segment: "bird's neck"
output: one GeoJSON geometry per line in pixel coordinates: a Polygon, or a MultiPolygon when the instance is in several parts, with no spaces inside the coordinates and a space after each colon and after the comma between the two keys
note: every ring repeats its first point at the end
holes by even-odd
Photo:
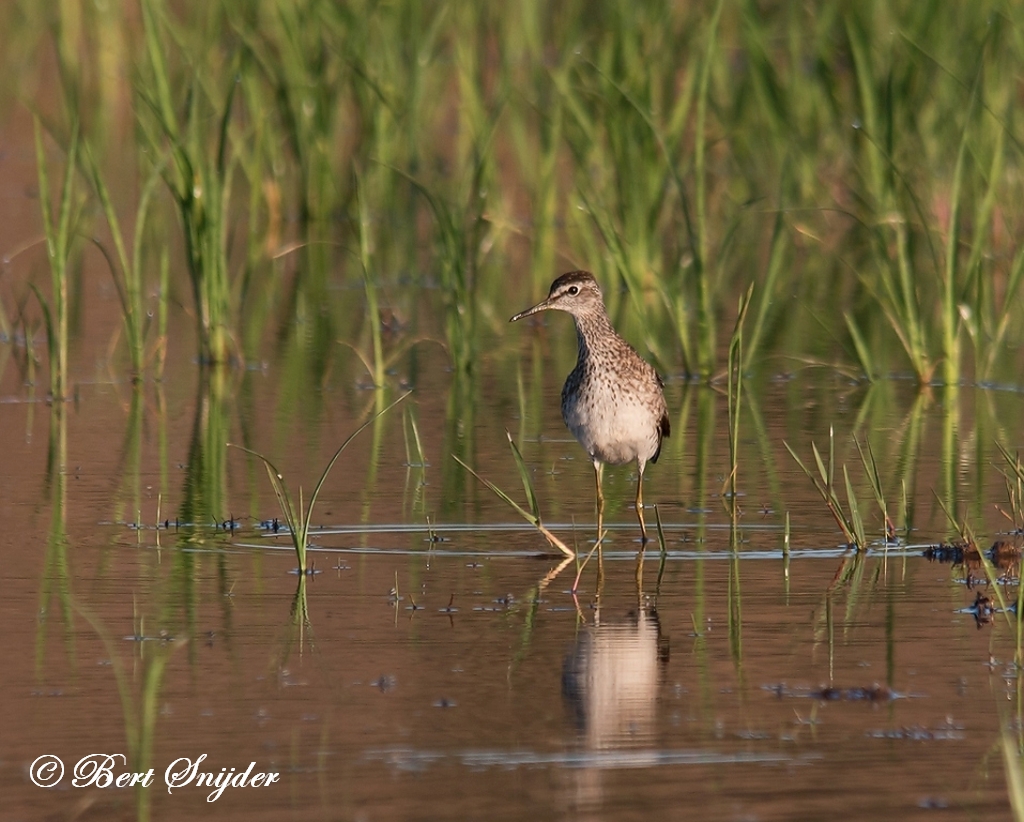
{"type": "Polygon", "coordinates": [[[578,345],[578,364],[593,358],[595,354],[596,341],[604,337],[616,335],[606,312],[602,310],[598,312],[593,312],[583,315],[574,315],[574,320],[577,333],[578,345]]]}

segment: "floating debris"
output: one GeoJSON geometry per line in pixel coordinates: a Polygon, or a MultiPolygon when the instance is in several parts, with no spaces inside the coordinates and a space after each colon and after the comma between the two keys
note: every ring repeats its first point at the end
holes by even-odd
{"type": "Polygon", "coordinates": [[[391,691],[396,687],[397,681],[396,676],[388,674],[390,675],[382,675],[370,683],[371,686],[376,688],[382,693],[387,693],[391,691]]]}
{"type": "Polygon", "coordinates": [[[877,684],[864,687],[840,688],[829,686],[813,689],[793,689],[781,682],[780,684],[762,686],[764,690],[774,693],[778,698],[808,698],[822,701],[885,702],[906,697],[906,695],[892,690],[886,686],[877,684]]]}
{"type": "Polygon", "coordinates": [[[1001,609],[997,607],[991,598],[976,591],[976,597],[973,604],[958,611],[960,613],[968,613],[974,616],[978,628],[991,623],[993,618],[996,613],[1000,613],[1001,609]]]}
{"type": "Polygon", "coordinates": [[[843,689],[827,687],[811,692],[810,697],[826,701],[857,701],[880,702],[893,700],[897,695],[887,687],[876,684],[868,687],[858,687],[843,689]]]}
{"type": "Polygon", "coordinates": [[[988,551],[988,557],[995,567],[1014,576],[1019,576],[1019,572],[1022,544],[1020,536],[1010,539],[1004,539],[996,540],[988,551]]]}
{"type": "Polygon", "coordinates": [[[930,561],[949,564],[964,568],[964,576],[960,581],[970,589],[978,585],[989,584],[989,572],[985,560],[1001,573],[996,581],[1001,584],[1016,582],[1020,576],[1020,562],[1022,543],[1021,537],[1013,537],[1006,539],[997,539],[984,554],[984,558],[975,543],[963,541],[957,541],[926,547],[921,554],[930,561]]]}
{"type": "Polygon", "coordinates": [[[161,630],[155,635],[136,634],[123,636],[123,640],[132,642],[162,642],[166,643],[176,641],[176,636],[165,630],[161,630]]]}
{"type": "Polygon", "coordinates": [[[288,573],[292,575],[313,577],[322,573],[322,570],[317,569],[311,565],[304,571],[299,568],[293,568],[288,573]]]}
{"type": "Polygon", "coordinates": [[[964,542],[954,542],[952,543],[943,543],[926,547],[921,554],[930,561],[947,564],[959,565],[964,564],[965,558],[971,551],[977,557],[977,548],[971,544],[964,542]]]}
{"type": "MultiPolygon", "coordinates": [[[[964,541],[955,541],[926,547],[922,553],[925,558],[933,562],[981,567],[981,555],[975,543],[964,541]]],[[[997,539],[985,553],[986,558],[997,568],[1002,571],[1015,571],[1019,569],[1022,546],[1022,537],[1015,537],[1008,539],[997,539]]]]}
{"type": "Polygon", "coordinates": [[[882,729],[868,729],[865,734],[869,738],[879,739],[923,741],[961,740],[965,738],[964,727],[953,723],[951,718],[944,723],[932,729],[917,725],[882,729]]]}

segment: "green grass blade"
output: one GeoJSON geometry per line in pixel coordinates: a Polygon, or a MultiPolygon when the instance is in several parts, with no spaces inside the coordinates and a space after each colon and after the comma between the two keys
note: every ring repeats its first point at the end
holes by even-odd
{"type": "Polygon", "coordinates": [[[539,531],[551,545],[557,548],[569,558],[575,557],[576,554],[544,526],[539,517],[526,510],[499,487],[479,474],[457,456],[453,454],[453,458],[465,469],[539,531]]]}
{"type": "Polygon", "coordinates": [[[347,437],[331,458],[320,477],[310,498],[308,506],[308,513],[311,514],[322,487],[327,477],[340,455],[354,438],[377,419],[399,404],[409,396],[412,392],[406,392],[384,408],[370,417],[347,437]]]}
{"type": "Polygon", "coordinates": [[[63,260],[67,260],[71,234],[72,212],[74,181],[77,162],[77,154],[79,135],[79,127],[77,121],[73,125],[70,144],[68,149],[64,176],[62,181],[57,230],[57,236],[58,252],[63,260]]]}
{"type": "Polygon", "coordinates": [[[39,185],[39,195],[42,212],[45,239],[47,246],[48,256],[52,262],[57,252],[56,237],[52,220],[47,161],[42,139],[42,128],[38,115],[34,115],[34,131],[35,147],[39,185]]]}
{"type": "Polygon", "coordinates": [[[536,496],[531,477],[520,451],[517,446],[507,428],[506,433],[513,455],[520,478],[522,482],[525,494],[531,510],[536,518],[539,523],[540,519],[539,505],[536,496]]]}
{"type": "Polygon", "coordinates": [[[1001,737],[1004,769],[1007,786],[1007,790],[1015,822],[1024,822],[1024,774],[1022,774],[1022,765],[1021,756],[1010,733],[1004,730],[1001,737]]]}
{"type": "Polygon", "coordinates": [[[297,530],[299,523],[294,506],[292,504],[291,499],[283,480],[283,475],[269,459],[262,454],[244,446],[228,442],[227,447],[235,448],[259,459],[265,466],[273,489],[285,518],[286,524],[293,533],[297,530]]]}
{"type": "Polygon", "coordinates": [[[142,19],[147,53],[152,70],[155,89],[154,107],[160,118],[164,129],[173,142],[179,142],[170,80],[162,45],[158,36],[158,23],[156,19],[157,13],[154,9],[154,0],[141,0],[142,19]]]}
{"type": "MultiPolygon", "coordinates": [[[[55,331],[53,323],[53,319],[50,308],[43,295],[35,283],[30,282],[29,286],[35,295],[40,305],[43,316],[44,324],[47,340],[48,349],[51,358],[55,355],[56,348],[55,331]]],[[[52,368],[54,364],[51,359],[51,366],[52,368]]]]}
{"type": "Polygon", "coordinates": [[[505,492],[495,484],[480,475],[457,456],[453,454],[453,458],[463,467],[513,509],[528,522],[535,526],[540,524],[539,518],[534,514],[525,509],[505,492]]]}
{"type": "Polygon", "coordinates": [[[826,503],[830,503],[830,493],[828,488],[824,484],[824,469],[817,451],[816,447],[812,441],[812,450],[814,451],[821,479],[812,472],[803,462],[792,447],[788,443],[784,441],[784,445],[798,465],[812,483],[819,494],[826,503]]]}
{"type": "Polygon", "coordinates": [[[858,501],[850,479],[848,471],[844,464],[843,471],[850,514],[849,518],[857,547],[863,549],[867,547],[867,543],[862,519],[860,513],[858,501]]]}
{"type": "Polygon", "coordinates": [[[875,458],[869,441],[866,442],[866,448],[862,446],[856,436],[854,439],[867,477],[877,504],[881,510],[883,517],[883,530],[887,529],[888,517],[888,506],[886,502],[882,483],[877,462],[875,458]]]}
{"type": "Polygon", "coordinates": [[[820,481],[806,466],[788,443],[784,441],[784,445],[801,469],[810,480],[822,498],[848,543],[852,544],[856,543],[856,538],[851,524],[844,514],[833,489],[822,484],[828,475],[816,446],[812,441],[812,446],[821,479],[820,481]]]}
{"type": "Polygon", "coordinates": [[[826,468],[816,444],[812,442],[812,451],[822,484],[826,491],[831,492],[832,488],[831,473],[831,456],[828,470],[826,468]]]}
{"type": "Polygon", "coordinates": [[[868,380],[874,382],[876,374],[870,350],[852,315],[848,312],[844,312],[843,316],[854,347],[858,362],[868,380]]]}
{"type": "Polygon", "coordinates": [[[124,242],[119,220],[110,198],[109,192],[103,178],[91,147],[87,141],[83,146],[83,153],[85,164],[97,194],[112,237],[122,275],[127,277],[131,267],[124,242]]]}
{"type": "MultiPolygon", "coordinates": [[[[112,277],[122,304],[123,317],[133,372],[138,376],[142,371],[141,289],[138,280],[138,260],[134,263],[129,260],[118,217],[91,147],[85,142],[83,149],[86,166],[99,199],[114,245],[120,267],[120,274],[104,248],[97,243],[110,265],[112,277]]],[[[137,217],[135,229],[137,238],[144,230],[145,217],[144,211],[137,217]]],[[[141,194],[139,209],[143,209],[149,197],[146,186],[141,194]]]]}

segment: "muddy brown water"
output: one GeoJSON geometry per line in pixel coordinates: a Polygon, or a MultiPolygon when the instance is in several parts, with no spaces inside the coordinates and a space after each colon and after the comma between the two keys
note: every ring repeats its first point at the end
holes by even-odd
{"type": "Polygon", "coordinates": [[[932,492],[952,475],[959,507],[971,510],[979,534],[1006,528],[994,505],[1006,503],[993,446],[978,444],[1002,419],[1008,442],[1020,437],[1018,393],[967,390],[927,400],[899,381],[881,387],[886,400],[859,434],[872,437],[890,490],[908,475],[916,525],[909,546],[873,547],[858,561],[838,548],[841,536],[784,448],[784,438],[809,459],[811,440],[824,444],[830,423],[877,532],[878,520],[850,437],[869,390],[817,372],[752,384],[764,430],[746,418],[739,481],[742,511],[735,552],[720,492],[728,468],[724,397],[713,389],[668,383],[674,433],[644,493],[665,521],[667,557],[649,550],[637,592],[631,471],[608,471],[612,529],[600,598],[593,564],[573,600],[571,567],[545,582],[557,564],[538,535],[450,459],[460,447],[483,475],[520,494],[503,429],[519,431],[544,511],[563,536],[586,543],[593,520],[590,467],[557,419],[558,374],[545,374],[525,421],[486,360],[470,431],[452,424],[444,353],[425,354],[409,405],[423,439],[426,466],[407,465],[408,419],[399,408],[355,442],[326,484],[316,515],[314,574],[306,582],[307,624],[295,616],[295,559],[285,541],[258,526],[279,514],[264,472],[239,452],[226,452],[220,520],[235,518],[238,530],[173,525],[197,480],[194,453],[221,412],[226,435],[269,453],[292,485],[312,486],[324,462],[374,401],[346,379],[330,380],[313,403],[281,399],[288,376],[275,364],[233,376],[227,409],[214,413],[187,356],[173,363],[163,384],[144,383],[134,423],[131,388],[97,366],[99,344],[75,356],[76,400],[65,406],[64,506],[57,469],[47,471],[56,411],[9,363],[0,381],[2,656],[0,671],[0,791],[3,819],[126,819],[151,818],[416,820],[439,819],[640,819],[1005,818],[1009,815],[1000,734],[1016,737],[1021,707],[1012,630],[1003,615],[980,628],[964,609],[974,598],[957,569],[922,559],[921,546],[951,534],[932,492]],[[167,772],[205,755],[200,769],[279,773],[270,786],[226,788],[217,800],[192,783],[168,792],[167,772]],[[122,754],[112,772],[154,769],[148,788],[75,787],[74,766],[94,754],[122,754]],[[45,755],[60,757],[67,773],[52,789],[33,785],[32,764],[45,755]],[[785,511],[793,530],[788,561],[782,551],[785,511]],[[957,413],[954,449],[944,448],[950,413],[957,413]],[[54,539],[55,510],[62,511],[66,540],[54,539]]]}
{"type": "MultiPolygon", "coordinates": [[[[612,533],[600,597],[593,564],[572,597],[573,567],[561,570],[538,535],[451,459],[453,452],[519,498],[520,489],[504,430],[521,444],[545,517],[563,537],[585,546],[592,537],[592,470],[558,419],[558,392],[574,346],[568,324],[522,330],[482,352],[473,385],[458,387],[441,345],[415,346],[392,379],[412,384],[412,396],[352,444],[326,483],[314,519],[314,567],[297,607],[295,559],[284,539],[258,526],[281,515],[262,466],[224,444],[237,441],[274,458],[292,489],[311,488],[329,455],[375,406],[355,354],[339,345],[326,378],[306,384],[282,353],[207,380],[195,364],[188,311],[175,310],[166,378],[133,389],[115,358],[120,309],[108,276],[92,262],[84,270],[72,348],[72,402],[45,403],[45,368],[27,369],[24,339],[0,341],[0,819],[347,819],[351,820],[692,818],[750,820],[1009,818],[1001,740],[1019,747],[1022,706],[1014,622],[999,614],[981,627],[964,609],[976,599],[961,569],[925,560],[921,549],[954,533],[936,500],[938,494],[987,541],[1010,527],[996,439],[1014,450],[1024,442],[1022,395],[1014,386],[924,391],[899,378],[869,388],[828,370],[765,362],[746,384],[738,482],[741,517],[733,533],[721,494],[729,469],[726,402],[720,389],[667,381],[673,433],[645,486],[645,499],[659,506],[667,539],[665,563],[650,549],[637,590],[632,472],[610,468],[605,483],[612,533]],[[825,450],[830,426],[875,535],[881,524],[851,437],[871,440],[896,524],[905,487],[914,530],[902,544],[851,557],[819,497],[783,447],[788,440],[810,465],[812,440],[825,450]],[[269,785],[216,788],[166,783],[201,758],[200,772],[277,774],[269,785]],[[153,770],[147,786],[103,788],[99,756],[111,756],[110,776],[153,770]],[[415,420],[427,465],[410,448],[415,420]],[[35,785],[53,776],[58,757],[65,771],[51,788],[35,785]],[[791,526],[791,551],[783,553],[786,514],[791,526]]],[[[2,159],[9,194],[0,199],[0,247],[5,253],[39,233],[32,154],[25,134],[2,159]]],[[[38,248],[4,265],[0,291],[9,310],[45,272],[38,248]]]]}

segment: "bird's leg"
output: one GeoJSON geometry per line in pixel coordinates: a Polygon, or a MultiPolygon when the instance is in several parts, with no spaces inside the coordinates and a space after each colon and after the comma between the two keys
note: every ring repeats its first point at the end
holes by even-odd
{"type": "Polygon", "coordinates": [[[636,560],[636,568],[635,575],[638,597],[640,597],[642,588],[643,565],[646,545],[648,540],[643,515],[642,485],[644,464],[638,462],[638,476],[636,502],[636,506],[637,514],[641,530],[641,543],[636,560]]]}
{"type": "Polygon", "coordinates": [[[598,569],[599,577],[603,577],[603,549],[602,545],[604,533],[603,522],[603,514],[604,502],[602,486],[604,464],[596,459],[593,461],[595,471],[597,518],[598,569]]]}
{"type": "Polygon", "coordinates": [[[643,509],[642,487],[644,466],[640,464],[638,474],[637,491],[635,504],[641,532],[641,544],[642,548],[647,545],[648,539],[644,520],[643,509]]]}

